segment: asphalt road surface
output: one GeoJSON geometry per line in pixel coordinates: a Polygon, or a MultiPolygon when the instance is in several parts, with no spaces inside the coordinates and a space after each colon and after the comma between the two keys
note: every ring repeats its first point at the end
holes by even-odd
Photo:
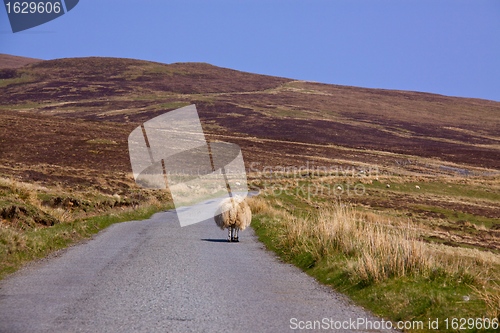
{"type": "MultiPolygon", "coordinates": [[[[295,267],[281,262],[258,242],[251,228],[241,232],[239,243],[226,243],[227,232],[217,228],[213,220],[181,228],[173,211],[156,214],[150,220],[126,222],[114,225],[100,233],[91,240],[65,250],[50,258],[31,264],[0,282],[0,332],[267,332],[316,331],[304,329],[309,321],[326,321],[329,325],[318,331],[339,331],[327,329],[350,321],[348,332],[358,320],[380,321],[362,309],[353,305],[344,297],[319,284],[295,267]]],[[[356,332],[377,332],[382,330],[367,330],[365,326],[356,326],[356,332]]]]}

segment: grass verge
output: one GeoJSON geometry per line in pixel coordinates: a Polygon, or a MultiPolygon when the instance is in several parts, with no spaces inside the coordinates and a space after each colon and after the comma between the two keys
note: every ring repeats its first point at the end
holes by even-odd
{"type": "MultiPolygon", "coordinates": [[[[292,263],[320,281],[347,295],[356,302],[376,314],[394,322],[403,321],[421,322],[423,328],[405,330],[409,332],[429,332],[437,330],[429,328],[429,319],[440,321],[439,332],[457,332],[450,326],[446,329],[445,320],[451,321],[455,318],[486,318],[500,320],[498,277],[500,265],[498,255],[473,249],[455,248],[439,244],[429,244],[420,240],[411,225],[403,225],[372,214],[362,214],[351,207],[338,204],[331,208],[310,210],[305,214],[303,209],[295,210],[292,201],[286,197],[278,198],[269,196],[250,199],[255,218],[252,224],[260,240],[270,249],[277,253],[284,261],[292,263]]],[[[496,329],[482,330],[471,328],[460,332],[496,332],[496,329]]]]}
{"type": "Polygon", "coordinates": [[[161,210],[173,208],[169,194],[164,191],[136,189],[132,188],[120,190],[120,193],[109,194],[110,190],[106,188],[99,189],[94,187],[89,187],[84,190],[77,190],[56,185],[46,187],[36,183],[21,182],[11,178],[0,177],[0,279],[15,271],[27,262],[44,257],[55,251],[59,250],[86,238],[115,223],[124,221],[144,219],[161,210]]]}

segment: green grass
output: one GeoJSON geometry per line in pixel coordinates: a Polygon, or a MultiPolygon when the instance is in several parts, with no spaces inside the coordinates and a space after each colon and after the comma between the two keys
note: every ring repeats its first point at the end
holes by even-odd
{"type": "Polygon", "coordinates": [[[36,81],[34,80],[36,79],[31,76],[26,74],[24,74],[19,77],[7,79],[0,79],[0,88],[3,88],[12,85],[16,85],[28,83],[36,81]]]}
{"type": "Polygon", "coordinates": [[[43,104],[35,102],[30,102],[32,103],[28,103],[13,105],[0,105],[0,109],[13,110],[18,110],[31,109],[38,108],[43,105],[43,104]]]}
{"type": "Polygon", "coordinates": [[[143,94],[136,96],[132,96],[131,95],[130,100],[135,101],[141,101],[152,102],[168,98],[172,98],[173,93],[167,92],[160,92],[162,93],[150,94],[143,94]]]}
{"type": "Polygon", "coordinates": [[[190,103],[188,102],[170,102],[166,103],[162,103],[157,106],[161,109],[175,109],[184,107],[190,105],[190,103]]]}
{"type": "Polygon", "coordinates": [[[436,195],[449,196],[458,198],[462,197],[467,198],[484,199],[496,202],[500,201],[500,193],[497,189],[493,189],[466,184],[458,184],[446,182],[422,182],[418,181],[412,182],[399,183],[374,181],[373,184],[366,184],[365,186],[369,189],[379,189],[408,193],[429,195],[431,194],[436,195]],[[386,184],[389,183],[391,185],[390,189],[386,189],[386,184]],[[416,189],[416,185],[420,186],[420,190],[416,189]]]}
{"type": "Polygon", "coordinates": [[[462,281],[439,274],[430,278],[425,278],[417,276],[394,278],[375,284],[366,285],[352,283],[343,268],[345,261],[342,257],[323,259],[312,267],[297,265],[310,275],[314,277],[324,284],[329,285],[335,289],[347,295],[358,304],[391,321],[420,320],[427,322],[429,318],[442,320],[454,317],[462,318],[473,317],[481,317],[485,314],[486,309],[483,301],[474,297],[468,281],[462,281]],[[468,302],[463,302],[463,296],[472,297],[468,302]]]}
{"type": "Polygon", "coordinates": [[[444,215],[444,219],[453,224],[458,225],[459,222],[469,222],[478,226],[483,226],[487,228],[490,228],[497,223],[498,223],[498,219],[481,216],[453,210],[435,206],[419,205],[413,205],[414,208],[436,213],[444,215]]]}

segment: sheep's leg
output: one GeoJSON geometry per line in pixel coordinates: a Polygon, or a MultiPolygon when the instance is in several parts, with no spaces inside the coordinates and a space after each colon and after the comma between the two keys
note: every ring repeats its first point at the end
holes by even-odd
{"type": "Polygon", "coordinates": [[[233,241],[235,242],[239,242],[238,235],[239,228],[237,227],[235,227],[234,230],[233,237],[233,241]]]}
{"type": "Polygon", "coordinates": [[[228,241],[232,242],[235,241],[235,234],[237,237],[236,228],[233,226],[229,227],[228,228],[228,241]]]}

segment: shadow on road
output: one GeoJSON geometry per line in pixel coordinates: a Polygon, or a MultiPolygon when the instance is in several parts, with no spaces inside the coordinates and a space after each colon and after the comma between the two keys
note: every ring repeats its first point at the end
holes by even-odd
{"type": "Polygon", "coordinates": [[[226,240],[228,239],[202,239],[200,240],[208,242],[223,243],[230,243],[226,240]]]}

